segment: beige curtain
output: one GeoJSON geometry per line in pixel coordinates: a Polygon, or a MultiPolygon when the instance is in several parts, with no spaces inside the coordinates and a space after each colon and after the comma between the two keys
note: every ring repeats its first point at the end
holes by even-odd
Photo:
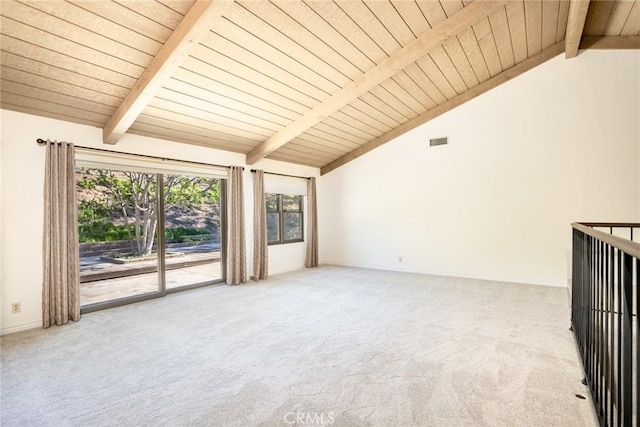
{"type": "Polygon", "coordinates": [[[264,182],[264,174],[262,170],[256,170],[253,174],[253,183],[254,221],[253,225],[254,235],[253,258],[253,280],[256,281],[267,279],[268,275],[268,250],[266,220],[266,212],[264,182]]]}
{"type": "Polygon", "coordinates": [[[74,144],[51,142],[47,141],[46,146],[46,153],[44,195],[43,276],[43,292],[42,296],[43,316],[43,327],[48,329],[52,324],[59,325],[67,324],[69,320],[76,321],[80,320],[79,279],[79,257],[78,246],[76,192],[74,168],[74,144]]]}
{"type": "Polygon", "coordinates": [[[234,166],[229,168],[228,172],[227,187],[227,221],[228,227],[227,238],[226,269],[226,283],[229,285],[235,285],[246,282],[246,254],[245,239],[243,193],[243,168],[234,166]]]}
{"type": "Polygon", "coordinates": [[[315,177],[310,177],[307,183],[307,199],[308,203],[307,216],[307,241],[306,252],[305,267],[310,268],[318,266],[318,242],[317,219],[316,185],[316,181],[315,177]]]}

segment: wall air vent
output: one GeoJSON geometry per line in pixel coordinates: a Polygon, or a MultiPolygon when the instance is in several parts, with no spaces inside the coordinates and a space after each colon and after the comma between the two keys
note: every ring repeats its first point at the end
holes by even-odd
{"type": "Polygon", "coordinates": [[[444,138],[438,138],[430,139],[430,146],[433,146],[444,145],[448,144],[448,138],[446,137],[442,137],[444,138]]]}

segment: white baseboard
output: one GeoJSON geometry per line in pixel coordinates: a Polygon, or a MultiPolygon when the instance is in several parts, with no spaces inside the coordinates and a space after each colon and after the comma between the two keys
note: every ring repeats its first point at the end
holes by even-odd
{"type": "Polygon", "coordinates": [[[42,328],[42,321],[34,321],[9,327],[0,329],[0,335],[5,335],[17,332],[25,331],[26,330],[38,328],[42,328]]]}
{"type": "Polygon", "coordinates": [[[326,261],[321,264],[330,265],[334,265],[338,266],[362,268],[411,273],[450,277],[463,278],[478,280],[493,281],[531,285],[557,287],[566,287],[569,285],[565,282],[539,281],[540,280],[495,276],[478,275],[468,274],[463,274],[452,272],[448,272],[417,269],[400,269],[395,267],[363,265],[329,261],[326,261]]]}
{"type": "Polygon", "coordinates": [[[270,274],[268,275],[274,275],[286,273],[298,270],[305,269],[304,265],[290,265],[292,266],[287,266],[272,270],[270,269],[268,273],[270,274]]]}

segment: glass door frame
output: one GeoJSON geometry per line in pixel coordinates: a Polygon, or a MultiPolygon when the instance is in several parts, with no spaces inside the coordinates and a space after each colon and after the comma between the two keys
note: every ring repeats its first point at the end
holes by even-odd
{"type": "MultiPolygon", "coordinates": [[[[163,270],[161,283],[164,290],[164,295],[170,294],[192,289],[224,283],[226,279],[226,250],[222,250],[226,247],[227,218],[226,207],[226,179],[217,178],[220,182],[220,262],[220,278],[218,279],[181,286],[168,289],[167,290],[165,276],[166,270],[164,264],[166,259],[165,256],[164,235],[162,239],[163,247],[162,262],[163,266],[163,270]]],[[[164,199],[162,202],[162,212],[163,230],[164,228],[164,199]]]]}
{"type": "Polygon", "coordinates": [[[97,311],[159,298],[175,293],[202,287],[220,285],[225,283],[226,279],[226,242],[227,238],[226,179],[221,178],[217,178],[220,182],[220,226],[221,230],[220,237],[220,269],[221,275],[220,279],[196,283],[169,289],[167,291],[165,278],[166,268],[166,258],[165,237],[164,233],[165,227],[165,206],[164,197],[159,197],[164,194],[164,173],[156,173],[156,183],[158,190],[157,200],[156,202],[157,206],[158,224],[156,240],[157,244],[157,270],[158,290],[156,291],[88,304],[80,307],[81,314],[86,314],[97,311]]]}

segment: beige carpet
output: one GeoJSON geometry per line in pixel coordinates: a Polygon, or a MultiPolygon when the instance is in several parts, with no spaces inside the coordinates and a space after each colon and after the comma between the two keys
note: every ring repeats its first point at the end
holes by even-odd
{"type": "Polygon", "coordinates": [[[272,277],[269,281],[234,287],[220,286],[171,295],[165,298],[85,315],[79,323],[63,327],[17,333],[2,338],[1,407],[2,424],[9,426],[249,426],[264,425],[413,426],[596,426],[591,400],[577,399],[576,394],[588,396],[571,333],[566,289],[469,280],[329,266],[272,277]]]}

